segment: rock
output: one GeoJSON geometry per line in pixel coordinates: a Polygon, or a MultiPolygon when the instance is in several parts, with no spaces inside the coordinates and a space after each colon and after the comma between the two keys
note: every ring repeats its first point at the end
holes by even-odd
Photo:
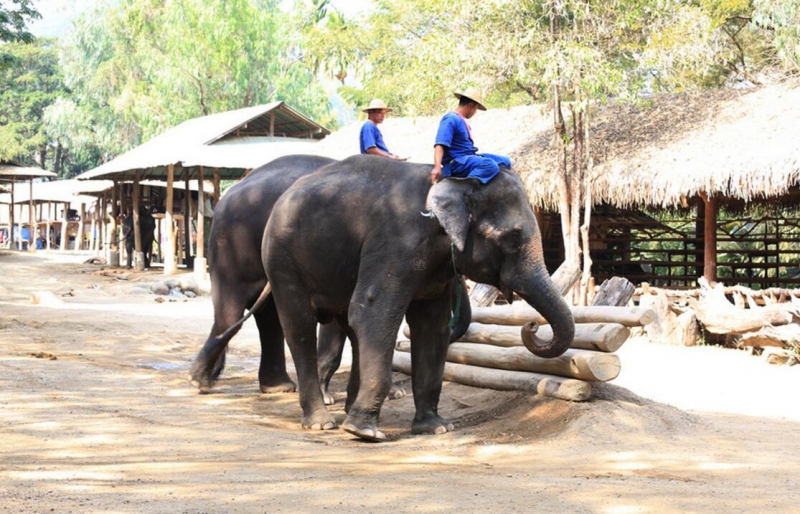
{"type": "Polygon", "coordinates": [[[169,279],[168,279],[164,282],[168,289],[180,288],[181,287],[180,282],[180,280],[173,278],[169,279]]]}
{"type": "Polygon", "coordinates": [[[188,298],[194,298],[198,296],[193,292],[190,290],[186,291],[185,290],[184,295],[188,298]]]}
{"type": "Polygon", "coordinates": [[[32,293],[31,298],[31,304],[35,305],[50,306],[57,306],[64,305],[60,298],[56,297],[52,292],[46,291],[41,291],[32,293]]]}
{"type": "Polygon", "coordinates": [[[198,284],[194,278],[190,277],[185,277],[180,280],[180,287],[182,291],[190,291],[198,296],[202,294],[201,290],[198,284]]]}
{"type": "Polygon", "coordinates": [[[166,282],[157,282],[150,285],[150,290],[153,294],[162,295],[166,295],[170,293],[170,288],[166,282]]]}
{"type": "Polygon", "coordinates": [[[146,284],[137,284],[133,286],[132,286],[130,290],[131,295],[132,294],[151,294],[151,287],[146,284]]]}

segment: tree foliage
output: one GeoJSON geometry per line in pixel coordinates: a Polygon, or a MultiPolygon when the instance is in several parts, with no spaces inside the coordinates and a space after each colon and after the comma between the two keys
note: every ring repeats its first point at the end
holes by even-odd
{"type": "MultiPolygon", "coordinates": [[[[21,42],[26,43],[34,41],[34,37],[27,29],[27,24],[32,20],[41,18],[41,14],[32,6],[32,0],[10,0],[10,5],[4,5],[0,2],[0,43],[7,42],[21,42]]],[[[3,46],[0,46],[0,70],[9,66],[13,63],[14,54],[5,50],[3,46]]]]}
{"type": "Polygon", "coordinates": [[[277,0],[228,0],[217,2],[194,0],[124,0],[116,4],[108,4],[82,16],[64,39],[61,61],[71,96],[48,111],[49,126],[54,134],[69,141],[69,147],[87,157],[99,155],[105,160],[187,119],[208,114],[281,100],[323,124],[331,122],[327,100],[308,66],[299,59],[298,38],[294,19],[279,9],[277,0]]]}
{"type": "Polygon", "coordinates": [[[57,52],[52,41],[39,39],[31,43],[8,43],[3,46],[4,51],[12,58],[13,65],[0,70],[0,159],[17,160],[30,165],[38,164],[44,168],[48,163],[48,141],[43,120],[44,110],[65,92],[57,61],[57,52]]]}

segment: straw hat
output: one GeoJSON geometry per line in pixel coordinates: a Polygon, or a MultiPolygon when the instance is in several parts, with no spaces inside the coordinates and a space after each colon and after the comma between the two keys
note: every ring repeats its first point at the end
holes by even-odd
{"type": "Polygon", "coordinates": [[[477,103],[479,109],[484,111],[487,109],[483,104],[483,100],[482,95],[478,89],[473,87],[470,87],[463,91],[457,91],[453,93],[459,100],[464,97],[477,103]]]}
{"type": "Polygon", "coordinates": [[[366,108],[362,109],[362,112],[367,112],[371,110],[375,110],[380,109],[388,111],[386,112],[390,112],[393,110],[387,106],[382,100],[378,99],[373,99],[366,108]]]}

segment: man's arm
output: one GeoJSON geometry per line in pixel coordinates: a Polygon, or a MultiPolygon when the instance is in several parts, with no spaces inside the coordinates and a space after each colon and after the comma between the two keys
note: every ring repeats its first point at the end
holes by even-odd
{"type": "Polygon", "coordinates": [[[372,146],[366,150],[366,153],[369,154],[377,155],[397,160],[400,158],[395,155],[377,148],[377,146],[372,146]]]}
{"type": "Polygon", "coordinates": [[[442,175],[441,173],[442,161],[444,154],[444,145],[434,145],[434,166],[431,173],[431,180],[433,184],[440,180],[442,175]]]}

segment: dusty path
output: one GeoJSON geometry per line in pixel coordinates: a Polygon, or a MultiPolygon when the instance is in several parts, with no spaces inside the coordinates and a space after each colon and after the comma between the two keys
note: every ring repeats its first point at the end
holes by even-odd
{"type": "MultiPolygon", "coordinates": [[[[233,340],[228,369],[213,395],[198,395],[186,380],[186,370],[212,324],[209,298],[157,303],[151,295],[132,293],[134,284],[159,280],[159,273],[111,272],[80,263],[86,256],[0,253],[0,512],[175,512],[198,513],[245,512],[592,512],[618,514],[645,512],[800,512],[800,401],[800,366],[779,369],[742,353],[714,348],[671,348],[631,340],[621,351],[623,373],[615,383],[596,388],[593,402],[573,404],[512,393],[496,393],[448,383],[444,386],[440,411],[457,425],[455,433],[434,437],[412,437],[409,433],[414,401],[409,397],[385,404],[381,422],[391,440],[381,444],[363,443],[341,431],[303,432],[296,395],[262,395],[257,392],[258,345],[254,326],[250,324],[233,340]],[[31,305],[31,293],[49,291],[40,305],[31,305]]],[[[343,390],[347,371],[336,375],[336,390],[343,390]]],[[[340,401],[332,410],[338,422],[344,417],[340,401]]]]}

